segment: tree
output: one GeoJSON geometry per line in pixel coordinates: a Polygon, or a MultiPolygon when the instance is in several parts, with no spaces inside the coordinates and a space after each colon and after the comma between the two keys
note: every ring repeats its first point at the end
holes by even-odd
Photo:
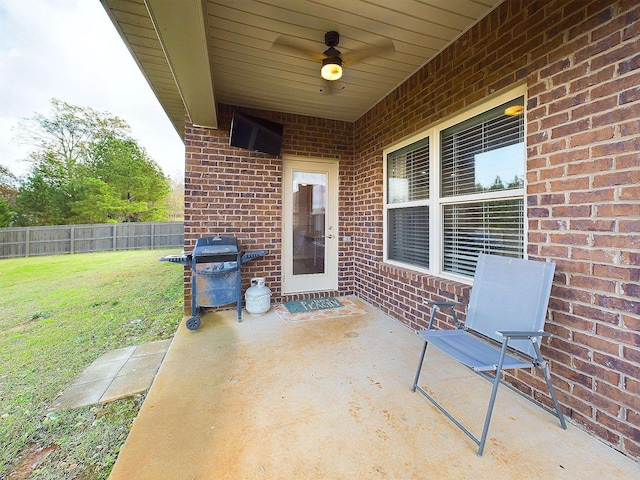
{"type": "Polygon", "coordinates": [[[18,192],[16,187],[17,181],[16,177],[5,167],[0,165],[0,228],[11,226],[16,216],[15,207],[15,199],[18,192]]]}
{"type": "Polygon", "coordinates": [[[66,167],[69,174],[73,171],[74,166],[85,158],[88,150],[92,144],[108,137],[125,138],[130,138],[130,128],[126,121],[118,117],[105,112],[98,112],[90,108],[77,106],[54,98],[50,102],[53,110],[49,116],[37,113],[30,119],[19,124],[21,141],[36,148],[30,155],[30,159],[34,164],[46,163],[52,159],[66,167]]]}
{"type": "Polygon", "coordinates": [[[184,221],[184,182],[175,180],[170,178],[171,191],[167,197],[168,213],[168,219],[172,221],[184,221]]]}
{"type": "Polygon", "coordinates": [[[120,200],[119,221],[149,221],[162,220],[166,218],[167,206],[164,200],[170,192],[169,182],[156,162],[149,157],[144,149],[140,148],[135,141],[129,139],[125,140],[113,137],[108,137],[92,145],[91,154],[87,166],[93,177],[102,181],[112,187],[120,200]]]}
{"type": "Polygon", "coordinates": [[[160,168],[132,138],[128,124],[123,120],[107,113],[73,105],[52,98],[52,113],[48,116],[37,113],[26,123],[20,124],[23,131],[22,140],[35,147],[30,155],[31,169],[18,191],[16,202],[19,224],[26,225],[117,222],[124,221],[165,220],[167,209],[165,199],[169,192],[169,185],[160,168]]]}
{"type": "Polygon", "coordinates": [[[16,207],[18,214],[18,218],[17,223],[22,226],[37,225],[56,225],[64,223],[66,202],[63,187],[60,183],[59,179],[50,177],[47,172],[43,171],[38,167],[34,167],[31,172],[26,178],[20,186],[16,200],[16,207]]]}

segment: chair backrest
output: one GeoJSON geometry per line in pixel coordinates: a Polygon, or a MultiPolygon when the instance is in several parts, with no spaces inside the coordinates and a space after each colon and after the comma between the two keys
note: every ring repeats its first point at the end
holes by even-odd
{"type": "MultiPolygon", "coordinates": [[[[502,337],[497,331],[543,331],[550,293],[555,268],[555,264],[493,255],[479,254],[465,325],[469,328],[501,343],[502,337]]],[[[509,346],[531,357],[536,355],[530,340],[511,340],[509,346]]]]}

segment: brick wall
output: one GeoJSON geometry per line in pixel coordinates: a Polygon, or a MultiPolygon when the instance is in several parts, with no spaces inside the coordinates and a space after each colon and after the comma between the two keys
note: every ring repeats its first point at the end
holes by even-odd
{"type": "MultiPolygon", "coordinates": [[[[422,297],[466,299],[469,290],[464,285],[382,264],[383,148],[510,86],[526,83],[528,92],[527,131],[527,176],[528,256],[557,262],[548,329],[555,335],[542,351],[550,359],[553,378],[566,414],[617,449],[640,458],[640,214],[640,7],[637,1],[506,1],[355,123],[354,181],[357,216],[354,221],[356,293],[412,327],[424,326],[427,319],[422,297]]],[[[519,373],[512,381],[522,390],[548,404],[542,377],[519,373]]]]}
{"type": "MultiPolygon", "coordinates": [[[[185,251],[191,251],[198,237],[223,234],[236,236],[243,250],[267,249],[271,252],[267,257],[249,262],[243,268],[243,290],[249,287],[250,279],[255,276],[265,277],[274,301],[281,301],[282,163],[281,158],[229,146],[229,133],[233,106],[218,105],[219,128],[215,130],[193,126],[187,119],[185,134],[185,251]]],[[[248,113],[285,124],[282,155],[336,159],[340,160],[339,214],[339,228],[342,235],[350,235],[352,226],[353,198],[352,162],[353,124],[344,122],[279,113],[241,109],[248,113]]],[[[339,290],[341,294],[353,294],[353,267],[350,244],[339,243],[339,290]]],[[[185,308],[190,311],[190,270],[185,269],[185,308]]],[[[298,298],[292,295],[285,300],[298,298]]]]}

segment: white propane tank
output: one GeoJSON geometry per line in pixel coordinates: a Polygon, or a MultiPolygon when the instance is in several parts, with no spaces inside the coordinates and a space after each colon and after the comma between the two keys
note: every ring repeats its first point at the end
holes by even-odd
{"type": "Polygon", "coordinates": [[[246,310],[251,314],[261,314],[265,313],[269,310],[271,293],[269,288],[265,286],[265,278],[253,278],[251,281],[251,287],[247,289],[245,294],[246,306],[246,310]]]}

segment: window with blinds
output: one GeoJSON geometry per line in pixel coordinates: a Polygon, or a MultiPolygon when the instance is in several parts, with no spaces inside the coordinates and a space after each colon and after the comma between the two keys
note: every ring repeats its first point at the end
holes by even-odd
{"type": "Polygon", "coordinates": [[[424,203],[429,201],[429,139],[427,138],[391,153],[387,157],[387,203],[390,207],[387,213],[388,220],[387,227],[387,255],[388,259],[425,268],[429,268],[429,205],[424,203]]]}
{"type": "Polygon", "coordinates": [[[517,115],[509,114],[515,106],[523,106],[524,98],[520,97],[442,131],[440,136],[441,152],[441,196],[443,200],[443,271],[466,276],[473,276],[479,252],[522,258],[524,254],[524,216],[523,197],[525,154],[524,141],[524,115],[521,109],[517,115]],[[511,199],[503,196],[507,190],[518,190],[518,198],[511,199]],[[445,204],[447,197],[456,197],[456,204],[445,204]],[[500,200],[490,198],[499,192],[500,200]],[[479,193],[483,201],[477,202],[479,193]]]}
{"type": "Polygon", "coordinates": [[[422,138],[402,148],[386,152],[386,204],[385,259],[405,265],[430,270],[434,273],[448,273],[458,276],[473,277],[478,255],[484,253],[522,258],[525,250],[524,239],[525,208],[524,203],[525,147],[523,87],[519,87],[489,102],[486,109],[474,108],[475,115],[459,116],[440,127],[436,126],[422,134],[422,138]],[[437,155],[433,163],[434,169],[430,172],[430,156],[437,155]],[[437,232],[430,232],[430,226],[439,228],[437,232]]]}

